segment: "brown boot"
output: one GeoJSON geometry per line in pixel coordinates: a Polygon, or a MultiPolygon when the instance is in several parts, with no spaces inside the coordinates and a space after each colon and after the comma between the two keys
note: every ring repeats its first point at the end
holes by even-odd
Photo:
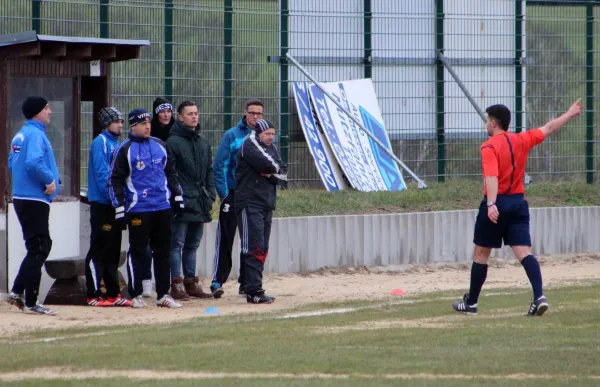
{"type": "Polygon", "coordinates": [[[202,288],[199,283],[199,277],[192,278],[184,278],[183,282],[186,291],[190,297],[205,298],[213,298],[212,294],[204,292],[202,288]]]}
{"type": "Polygon", "coordinates": [[[173,299],[178,300],[189,300],[189,296],[185,289],[183,282],[183,279],[180,277],[173,277],[171,283],[171,289],[170,294],[173,299]]]}

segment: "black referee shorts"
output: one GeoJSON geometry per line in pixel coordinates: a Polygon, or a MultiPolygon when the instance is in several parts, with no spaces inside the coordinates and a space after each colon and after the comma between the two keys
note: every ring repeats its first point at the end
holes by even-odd
{"type": "Polygon", "coordinates": [[[530,216],[528,203],[522,194],[517,194],[513,195],[498,195],[496,205],[500,214],[496,225],[491,221],[488,216],[487,200],[485,199],[481,202],[475,226],[473,243],[481,247],[498,248],[502,248],[502,241],[505,245],[512,246],[531,246],[530,225],[530,216]]]}

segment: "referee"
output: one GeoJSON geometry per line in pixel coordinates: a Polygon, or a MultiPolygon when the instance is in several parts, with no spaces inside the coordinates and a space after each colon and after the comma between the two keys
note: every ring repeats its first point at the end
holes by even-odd
{"type": "Polygon", "coordinates": [[[465,294],[462,300],[453,302],[453,310],[469,314],[477,314],[479,296],[487,275],[488,268],[487,264],[492,248],[502,248],[502,243],[509,245],[524,268],[533,289],[533,298],[528,311],[529,316],[542,316],[548,309],[548,302],[543,294],[541,268],[531,251],[530,222],[529,206],[524,196],[524,175],[529,151],[535,146],[543,142],[545,138],[557,132],[568,122],[579,115],[582,108],[579,99],[571,105],[567,112],[539,128],[516,134],[508,132],[511,116],[510,110],[505,105],[494,105],[486,108],[486,129],[491,138],[481,146],[481,153],[484,178],[484,199],[481,203],[474,230],[474,252],[469,293],[465,294]]]}

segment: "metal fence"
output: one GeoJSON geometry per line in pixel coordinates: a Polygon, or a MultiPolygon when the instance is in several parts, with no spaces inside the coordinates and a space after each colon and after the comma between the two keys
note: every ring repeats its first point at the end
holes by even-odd
{"type": "MultiPolygon", "coordinates": [[[[429,181],[480,176],[479,147],[485,136],[483,123],[437,57],[437,52],[445,55],[481,108],[496,103],[506,104],[513,112],[512,130],[519,131],[539,126],[564,111],[576,97],[583,97],[586,114],[532,152],[527,172],[534,180],[576,178],[596,182],[599,162],[595,129],[597,122],[594,86],[600,74],[594,58],[599,46],[597,17],[600,1],[476,0],[147,0],[0,0],[0,35],[36,29],[39,34],[151,40],[151,47],[143,49],[139,60],[113,64],[112,104],[125,112],[140,105],[149,108],[157,95],[170,99],[175,105],[189,98],[199,105],[203,130],[215,148],[223,132],[241,118],[245,99],[260,98],[265,102],[265,115],[274,121],[279,131],[278,144],[283,159],[290,164],[291,187],[321,187],[320,180],[294,112],[289,82],[307,80],[283,58],[289,51],[323,82],[369,77],[373,79],[383,115],[396,154],[419,176],[429,181]]],[[[91,140],[90,107],[84,103],[82,146],[83,164],[87,164],[87,149],[91,140]]],[[[86,165],[82,165],[82,182],[86,182],[86,165]]]]}

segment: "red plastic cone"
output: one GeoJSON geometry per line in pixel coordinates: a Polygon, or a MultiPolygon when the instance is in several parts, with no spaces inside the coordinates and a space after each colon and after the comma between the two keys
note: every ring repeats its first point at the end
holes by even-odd
{"type": "Polygon", "coordinates": [[[401,288],[395,288],[389,293],[392,295],[404,295],[406,294],[405,291],[401,288]]]}

